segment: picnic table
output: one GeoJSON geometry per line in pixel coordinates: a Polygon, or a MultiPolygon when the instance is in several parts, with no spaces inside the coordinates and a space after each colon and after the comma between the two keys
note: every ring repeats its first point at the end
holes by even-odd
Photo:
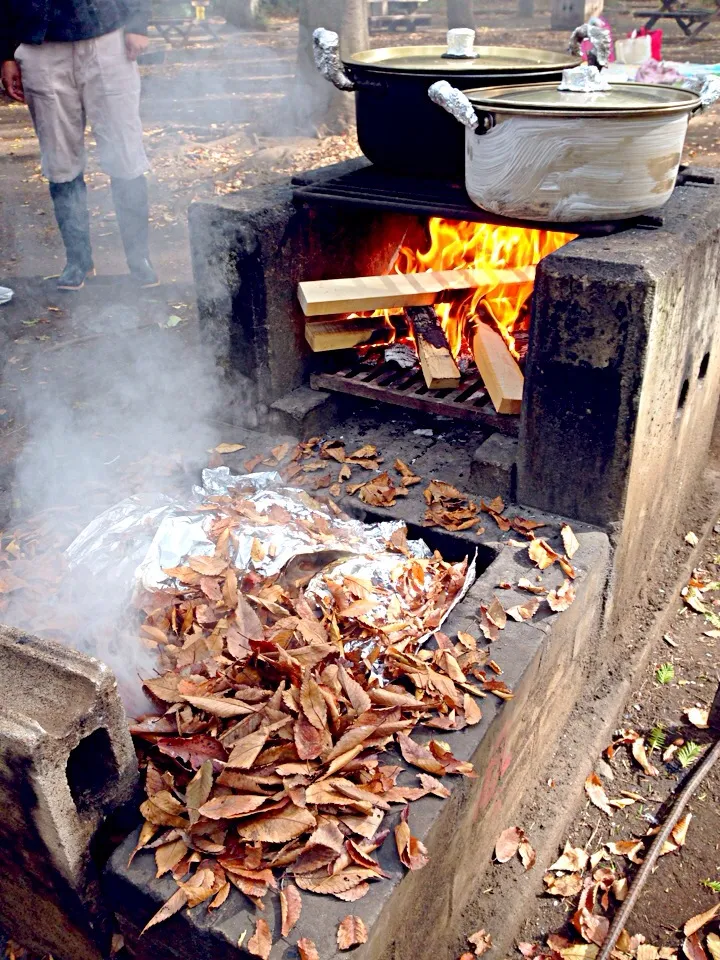
{"type": "Polygon", "coordinates": [[[694,39],[713,21],[720,16],[720,0],[715,0],[715,8],[690,8],[685,6],[681,0],[661,0],[661,8],[653,10],[642,10],[634,12],[635,17],[646,18],[645,29],[651,30],[659,20],[674,20],[688,38],[694,39]]]}
{"type": "Polygon", "coordinates": [[[409,32],[422,25],[429,25],[432,19],[430,14],[420,12],[420,5],[429,1],[427,0],[368,0],[368,25],[371,32],[383,30],[391,30],[404,29],[409,32]]]}
{"type": "Polygon", "coordinates": [[[184,46],[188,43],[193,32],[206,36],[209,34],[213,39],[222,40],[219,30],[225,21],[216,18],[210,19],[207,14],[211,12],[211,2],[201,2],[201,0],[194,0],[190,3],[175,3],[170,0],[161,0],[153,3],[149,25],[168,43],[179,40],[184,46]]]}

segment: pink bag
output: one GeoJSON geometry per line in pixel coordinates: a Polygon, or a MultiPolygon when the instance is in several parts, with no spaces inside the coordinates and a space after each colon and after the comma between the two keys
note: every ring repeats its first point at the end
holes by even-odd
{"type": "Polygon", "coordinates": [[[659,61],[663,58],[661,53],[663,32],[661,29],[646,30],[644,27],[628,35],[628,37],[637,36],[649,36],[651,41],[651,55],[652,59],[659,61]]]}

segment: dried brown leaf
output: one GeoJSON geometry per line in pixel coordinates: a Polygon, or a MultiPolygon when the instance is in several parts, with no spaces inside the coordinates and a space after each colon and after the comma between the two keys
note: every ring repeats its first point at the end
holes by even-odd
{"type": "Polygon", "coordinates": [[[180,910],[188,901],[188,894],[182,889],[178,889],[153,916],[144,927],[141,932],[141,936],[150,928],[162,922],[180,910]]]}
{"type": "Polygon", "coordinates": [[[337,944],[340,951],[350,950],[353,946],[367,942],[368,936],[367,930],[363,921],[361,918],[353,915],[348,915],[340,922],[337,933],[337,944]]]}
{"type": "Polygon", "coordinates": [[[690,937],[720,914],[720,901],[710,909],[687,920],[683,927],[683,931],[686,937],[690,937]]]}
{"type": "Polygon", "coordinates": [[[549,873],[544,876],[543,880],[545,884],[547,893],[553,896],[568,897],[572,897],[579,893],[583,885],[582,875],[578,873],[564,874],[559,876],[549,873]]]}
{"type": "Polygon", "coordinates": [[[255,932],[251,938],[247,941],[247,948],[248,952],[264,960],[268,960],[272,947],[272,936],[267,922],[260,917],[256,922],[255,932]]]}
{"type": "Polygon", "coordinates": [[[268,735],[267,729],[262,728],[238,740],[233,747],[227,763],[229,768],[241,770],[246,770],[252,767],[267,741],[268,735]]]}
{"type": "Polygon", "coordinates": [[[483,929],[482,929],[467,937],[468,942],[474,946],[474,955],[479,957],[486,953],[493,945],[490,935],[483,929]]]}
{"type": "Polygon", "coordinates": [[[683,945],[683,951],[688,960],[707,960],[707,955],[696,932],[693,935],[685,938],[683,945]]]}
{"type": "Polygon", "coordinates": [[[544,539],[540,538],[531,541],[528,547],[528,555],[531,561],[542,570],[546,569],[559,559],[560,555],[555,552],[544,539]]]}
{"type": "Polygon", "coordinates": [[[510,861],[517,853],[520,843],[524,837],[523,831],[518,827],[510,827],[503,831],[497,839],[495,847],[495,857],[499,863],[503,864],[510,861]]]}
{"type": "Polygon", "coordinates": [[[281,919],[282,927],[281,932],[283,937],[287,937],[297,923],[301,913],[302,907],[301,895],[297,887],[292,884],[288,884],[280,891],[281,919]]]}
{"type": "Polygon", "coordinates": [[[568,609],[575,599],[575,589],[570,580],[566,578],[562,585],[556,590],[551,590],[547,595],[547,602],[553,612],[563,612],[568,609]]]}
{"type": "Polygon", "coordinates": [[[286,842],[312,830],[316,824],[316,819],[310,811],[297,807],[292,803],[269,814],[263,815],[242,821],[237,828],[238,834],[241,838],[256,843],[261,841],[272,843],[286,842]]]}
{"type": "Polygon", "coordinates": [[[318,952],[315,943],[311,940],[307,938],[300,938],[297,942],[297,949],[299,954],[300,960],[320,960],[318,952]]]}
{"type": "Polygon", "coordinates": [[[591,802],[609,816],[612,816],[613,810],[609,804],[607,795],[600,779],[594,772],[591,772],[585,781],[585,791],[591,802]]]}
{"type": "Polygon", "coordinates": [[[561,527],[561,534],[566,556],[571,560],[579,548],[579,543],[571,527],[567,524],[563,524],[561,527]]]}
{"type": "Polygon", "coordinates": [[[308,669],[305,674],[300,693],[300,700],[303,711],[309,722],[318,730],[323,730],[327,725],[327,704],[319,686],[308,669]]]}
{"type": "Polygon", "coordinates": [[[551,871],[583,872],[587,865],[589,858],[588,852],[581,848],[573,848],[567,841],[563,853],[559,859],[547,869],[551,871]]]}
{"type": "Polygon", "coordinates": [[[247,816],[260,808],[267,800],[267,796],[231,794],[214,798],[202,806],[199,810],[200,815],[209,819],[230,819],[247,816]]]}

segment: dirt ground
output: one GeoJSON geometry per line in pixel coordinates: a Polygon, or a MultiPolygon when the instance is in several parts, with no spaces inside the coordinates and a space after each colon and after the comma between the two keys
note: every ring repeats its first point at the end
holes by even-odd
{"type": "MultiPolygon", "coordinates": [[[[144,68],[143,114],[146,145],[151,161],[152,251],[163,282],[159,289],[137,294],[128,286],[106,178],[92,157],[88,168],[93,238],[100,277],[79,294],[58,294],[48,277],[63,268],[62,252],[27,110],[0,95],[0,283],[15,289],[15,300],[0,309],[0,512],[6,516],[17,507],[18,491],[11,486],[13,462],[34,446],[50,475],[71,460],[79,476],[86,461],[108,467],[122,454],[123,463],[169,452],[179,439],[174,433],[163,448],[162,417],[151,437],[135,435],[126,447],[127,433],[107,427],[109,414],[132,418],[141,407],[183,404],[189,423],[197,408],[185,399],[186,384],[194,378],[187,356],[202,361],[189,262],[186,211],[190,200],[245,189],[311,167],[359,154],[354,136],[320,138],[280,136],[277,111],[293,76],[297,28],[292,20],[274,20],[265,33],[227,32],[221,41],[202,40],[170,52],[165,65],[144,68]],[[82,455],[64,448],[65,439],[81,423],[82,455]],[[158,379],[153,362],[160,356],[166,373],[158,379]],[[147,344],[147,360],[138,357],[137,344],[147,344]],[[66,412],[65,420],[50,415],[58,406],[66,412]]],[[[694,728],[682,713],[687,707],[709,707],[718,685],[718,642],[707,619],[683,605],[655,650],[653,665],[626,705],[621,723],[647,737],[651,730],[662,725],[668,745],[679,736],[706,749],[715,732],[694,728]],[[656,669],[663,663],[673,663],[674,677],[667,685],[656,682],[656,669]]],[[[680,947],[678,931],[686,919],[718,902],[718,895],[701,882],[720,879],[720,770],[715,771],[689,806],[693,816],[684,847],[662,859],[635,909],[629,929],[654,945],[680,947]]],[[[595,853],[606,841],[641,837],[662,818],[665,801],[687,775],[674,758],[664,764],[657,749],[650,758],[660,771],[658,777],[645,776],[623,746],[609,766],[599,757],[596,768],[612,798],[625,788],[644,797],[610,819],[588,803],[577,814],[570,841],[595,853]]],[[[519,21],[509,4],[497,4],[493,13],[479,15],[478,41],[562,49],[566,38],[549,30],[549,10],[540,3],[532,21],[519,21]]],[[[692,121],[684,158],[689,162],[720,166],[720,106],[692,121]]],[[[720,20],[695,43],[688,43],[674,25],[666,28],[664,51],[666,58],[710,63],[720,61],[720,20]]],[[[568,903],[543,895],[525,921],[525,939],[539,943],[551,932],[563,928],[568,903]]],[[[372,46],[441,41],[444,30],[439,16],[435,27],[416,34],[374,35],[372,46]]],[[[635,26],[630,5],[621,1],[606,10],[617,35],[635,26]]],[[[720,532],[715,534],[702,564],[710,582],[720,579],[720,532]]],[[[709,590],[705,602],[720,615],[720,590],[709,590]]],[[[612,862],[632,877],[633,865],[614,857],[612,862]]],[[[653,595],[648,604],[661,604],[662,597],[653,595]]]]}

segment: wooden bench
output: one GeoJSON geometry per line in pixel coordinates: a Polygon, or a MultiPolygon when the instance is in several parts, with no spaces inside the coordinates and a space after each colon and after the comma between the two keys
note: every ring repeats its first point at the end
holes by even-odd
{"type": "Polygon", "coordinates": [[[715,0],[716,6],[715,10],[708,8],[685,8],[675,0],[663,0],[660,10],[643,10],[634,12],[634,16],[646,19],[645,29],[651,30],[659,20],[674,20],[688,38],[694,39],[712,22],[717,19],[720,14],[720,0],[715,0]]]}
{"type": "Polygon", "coordinates": [[[212,3],[193,3],[193,7],[202,6],[202,16],[171,16],[170,13],[181,11],[184,5],[170,0],[161,0],[153,4],[149,24],[166,42],[171,43],[178,40],[184,45],[188,43],[193,32],[202,35],[209,36],[216,40],[222,39],[218,31],[224,23],[216,17],[209,19],[212,12],[212,3]]]}
{"type": "Polygon", "coordinates": [[[368,25],[371,32],[403,29],[410,32],[422,25],[430,25],[432,21],[431,15],[419,12],[419,6],[429,0],[368,0],[368,25]]]}

